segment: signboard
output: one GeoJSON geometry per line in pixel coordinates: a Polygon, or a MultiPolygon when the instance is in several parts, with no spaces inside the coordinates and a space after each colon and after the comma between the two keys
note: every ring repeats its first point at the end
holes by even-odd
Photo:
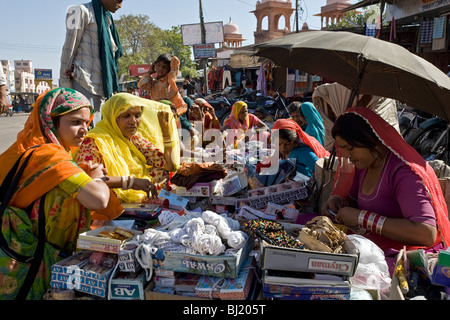
{"type": "Polygon", "coordinates": [[[52,80],[52,69],[35,69],[35,80],[52,80]]]}
{"type": "Polygon", "coordinates": [[[450,5],[450,0],[422,0],[422,6],[423,11],[426,11],[431,10],[449,5],[450,5]]]}
{"type": "Polygon", "coordinates": [[[209,43],[207,44],[194,44],[193,47],[194,53],[194,57],[195,59],[214,58],[216,55],[215,49],[215,45],[213,43],[209,43]]]}
{"type": "MultiPolygon", "coordinates": [[[[201,32],[201,24],[189,24],[187,25],[182,25],[181,28],[183,43],[183,45],[193,45],[202,43],[201,32]]],[[[205,39],[207,44],[214,43],[223,43],[224,41],[223,26],[223,22],[219,21],[219,22],[204,23],[205,29],[205,39]]]]}
{"type": "Polygon", "coordinates": [[[130,65],[129,68],[129,75],[134,77],[141,76],[142,76],[150,70],[151,66],[150,64],[144,64],[140,65],[130,65]]]}

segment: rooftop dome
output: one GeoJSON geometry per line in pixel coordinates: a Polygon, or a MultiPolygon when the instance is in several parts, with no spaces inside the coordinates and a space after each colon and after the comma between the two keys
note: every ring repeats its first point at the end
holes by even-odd
{"type": "Polygon", "coordinates": [[[238,26],[231,21],[231,16],[230,19],[229,23],[225,24],[223,27],[224,34],[239,34],[239,30],[238,26]]]}

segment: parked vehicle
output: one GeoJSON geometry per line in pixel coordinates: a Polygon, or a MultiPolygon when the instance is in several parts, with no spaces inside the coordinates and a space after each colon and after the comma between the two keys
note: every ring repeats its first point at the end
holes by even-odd
{"type": "Polygon", "coordinates": [[[404,137],[405,141],[415,149],[424,159],[429,160],[438,159],[448,163],[450,159],[450,149],[449,140],[450,124],[443,119],[421,110],[410,108],[401,104],[398,109],[398,120],[402,136],[404,137]]]}
{"type": "Polygon", "coordinates": [[[418,129],[416,130],[405,139],[408,143],[420,153],[424,159],[429,160],[438,159],[448,163],[450,159],[449,154],[449,140],[450,124],[438,117],[433,117],[420,123],[418,129]]]}

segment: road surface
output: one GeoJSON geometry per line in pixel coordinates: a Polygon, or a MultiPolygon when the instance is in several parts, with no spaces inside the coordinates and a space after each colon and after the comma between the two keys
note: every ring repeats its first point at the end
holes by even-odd
{"type": "Polygon", "coordinates": [[[29,115],[29,113],[20,112],[22,113],[13,113],[12,117],[3,115],[5,114],[0,115],[0,154],[7,150],[11,144],[12,144],[16,141],[17,133],[22,130],[27,119],[29,115]]]}

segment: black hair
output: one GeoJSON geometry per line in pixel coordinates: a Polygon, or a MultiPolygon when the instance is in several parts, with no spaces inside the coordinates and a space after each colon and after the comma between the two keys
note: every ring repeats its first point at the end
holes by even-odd
{"type": "Polygon", "coordinates": [[[301,106],[302,102],[296,101],[294,101],[288,105],[288,109],[289,113],[297,112],[298,113],[303,117],[304,117],[302,112],[301,110],[301,106]]]}
{"type": "Polygon", "coordinates": [[[295,131],[287,129],[279,129],[279,138],[280,138],[289,142],[291,142],[295,141],[295,142],[299,141],[299,137],[297,133],[295,131]]]}
{"type": "Polygon", "coordinates": [[[170,54],[162,54],[156,59],[155,63],[161,62],[168,63],[169,63],[169,66],[171,61],[173,56],[170,54]]]}
{"type": "Polygon", "coordinates": [[[377,137],[369,124],[360,116],[356,114],[352,113],[346,113],[338,117],[338,118],[335,122],[331,132],[334,139],[338,136],[344,140],[350,145],[354,147],[361,148],[366,148],[379,154],[377,147],[383,144],[381,142],[377,137]]]}
{"type": "Polygon", "coordinates": [[[51,118],[54,126],[56,130],[59,128],[60,124],[60,120],[61,116],[56,116],[51,118]]]}

